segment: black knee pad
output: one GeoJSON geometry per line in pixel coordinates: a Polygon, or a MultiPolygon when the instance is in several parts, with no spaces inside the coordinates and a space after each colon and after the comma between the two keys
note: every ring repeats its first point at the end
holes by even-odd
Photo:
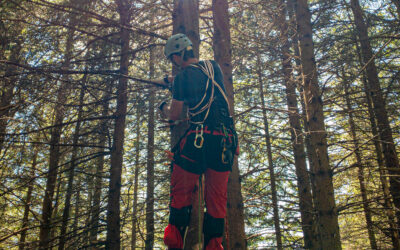
{"type": "Polygon", "coordinates": [[[204,238],[204,245],[207,246],[208,242],[213,238],[221,237],[223,236],[224,228],[224,218],[215,218],[210,215],[211,214],[205,213],[204,216],[203,228],[204,238]]]}
{"type": "Polygon", "coordinates": [[[189,224],[190,220],[190,216],[192,208],[191,206],[187,206],[180,209],[175,209],[177,208],[170,207],[170,211],[169,224],[174,225],[175,225],[178,230],[180,231],[182,238],[183,238],[186,228],[189,224]]]}

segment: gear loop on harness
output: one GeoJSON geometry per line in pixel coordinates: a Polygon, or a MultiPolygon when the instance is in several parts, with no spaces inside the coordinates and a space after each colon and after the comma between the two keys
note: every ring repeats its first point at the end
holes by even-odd
{"type": "Polygon", "coordinates": [[[201,124],[196,126],[196,135],[194,141],[194,146],[199,149],[201,149],[203,145],[204,141],[203,132],[203,124],[201,124]],[[199,126],[200,128],[200,133],[199,130],[199,126]]]}

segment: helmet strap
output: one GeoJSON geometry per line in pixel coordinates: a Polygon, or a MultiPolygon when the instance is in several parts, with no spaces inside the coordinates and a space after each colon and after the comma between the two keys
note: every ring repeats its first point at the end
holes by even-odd
{"type": "Polygon", "coordinates": [[[183,63],[185,54],[186,48],[182,51],[181,56],[181,65],[183,63]]]}

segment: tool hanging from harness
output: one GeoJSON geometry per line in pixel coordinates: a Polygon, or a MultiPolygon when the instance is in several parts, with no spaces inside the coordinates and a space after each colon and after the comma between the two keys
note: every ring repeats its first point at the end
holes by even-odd
{"type": "Polygon", "coordinates": [[[194,146],[197,148],[202,148],[204,140],[203,133],[203,125],[209,116],[210,112],[214,112],[214,116],[215,117],[210,117],[214,122],[218,123],[217,119],[219,122],[218,126],[222,131],[224,135],[221,141],[222,153],[221,158],[223,164],[230,164],[233,160],[233,155],[232,151],[236,150],[237,142],[236,135],[234,131],[232,119],[229,115],[229,108],[230,110],[228,99],[223,88],[214,80],[214,67],[210,61],[204,61],[204,66],[200,64],[192,64],[191,66],[199,69],[207,76],[207,80],[203,97],[198,104],[188,110],[191,123],[196,125],[196,134],[194,142],[194,146]],[[222,108],[217,105],[213,105],[215,110],[211,111],[211,107],[216,100],[216,87],[226,103],[227,110],[222,108]],[[230,119],[231,122],[223,121],[224,117],[225,119],[230,119]],[[232,133],[230,138],[228,130],[232,133]],[[202,119],[200,115],[204,115],[202,119]],[[220,112],[216,114],[215,112],[220,112]]]}

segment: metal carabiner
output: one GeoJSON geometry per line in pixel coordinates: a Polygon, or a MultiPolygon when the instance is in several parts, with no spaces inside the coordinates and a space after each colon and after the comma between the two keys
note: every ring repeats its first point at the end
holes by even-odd
{"type": "Polygon", "coordinates": [[[203,145],[204,141],[203,132],[203,124],[196,126],[196,134],[194,142],[194,146],[197,148],[201,149],[203,145]],[[200,134],[199,131],[199,126],[200,128],[200,134]],[[199,144],[198,142],[199,140],[199,144]]]}

